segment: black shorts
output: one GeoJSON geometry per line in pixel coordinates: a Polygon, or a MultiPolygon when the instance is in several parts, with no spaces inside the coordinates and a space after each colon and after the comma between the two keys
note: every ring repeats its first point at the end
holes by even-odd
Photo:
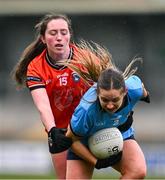
{"type": "MultiPolygon", "coordinates": [[[[74,153],[71,149],[71,147],[68,151],[67,158],[67,160],[83,160],[83,159],[74,153]]],[[[133,135],[125,139],[124,140],[124,141],[130,139],[134,139],[135,141],[135,139],[134,135],[133,135]]]]}

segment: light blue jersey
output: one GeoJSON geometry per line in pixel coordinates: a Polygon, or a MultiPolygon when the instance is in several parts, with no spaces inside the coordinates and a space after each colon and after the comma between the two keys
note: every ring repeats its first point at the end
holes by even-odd
{"type": "MultiPolygon", "coordinates": [[[[130,77],[125,81],[127,90],[128,90],[127,95],[127,103],[123,108],[112,114],[109,113],[101,108],[100,104],[97,98],[97,84],[95,84],[85,93],[80,102],[80,103],[75,110],[70,123],[73,133],[78,136],[82,136],[86,139],[97,131],[101,129],[113,127],[117,127],[125,123],[130,113],[133,109],[136,103],[142,98],[143,94],[143,89],[141,80],[136,76],[134,75],[130,77]]],[[[125,139],[133,135],[134,135],[134,131],[133,127],[130,127],[127,131],[123,132],[122,133],[123,139],[125,139]]]]}

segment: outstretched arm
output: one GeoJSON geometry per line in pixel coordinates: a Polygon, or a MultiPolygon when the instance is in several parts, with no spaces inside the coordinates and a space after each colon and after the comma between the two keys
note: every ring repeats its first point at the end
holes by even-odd
{"type": "Polygon", "coordinates": [[[65,135],[65,131],[63,129],[59,128],[57,128],[55,123],[53,114],[51,108],[48,96],[45,88],[38,88],[40,89],[32,90],[31,92],[33,100],[40,114],[41,119],[43,124],[44,124],[45,128],[48,133],[48,140],[49,148],[49,152],[53,154],[56,153],[62,152],[69,148],[71,146],[72,142],[72,140],[71,139],[66,137],[65,135]]]}
{"type": "Polygon", "coordinates": [[[143,83],[142,82],[143,92],[143,98],[142,96],[141,101],[143,101],[149,103],[150,103],[150,97],[149,93],[145,88],[143,83]]]}
{"type": "Polygon", "coordinates": [[[55,126],[54,116],[53,115],[50,104],[47,93],[45,88],[40,88],[38,89],[32,90],[31,93],[34,103],[36,107],[40,114],[41,120],[44,125],[46,130],[48,131],[46,132],[49,132],[51,128],[55,126]]]}

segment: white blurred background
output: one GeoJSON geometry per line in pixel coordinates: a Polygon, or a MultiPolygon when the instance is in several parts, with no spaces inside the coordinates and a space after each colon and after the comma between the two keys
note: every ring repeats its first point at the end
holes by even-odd
{"type": "MultiPolygon", "coordinates": [[[[165,109],[165,48],[164,44],[165,40],[165,25],[164,21],[165,17],[165,1],[161,0],[136,1],[128,0],[86,0],[82,1],[78,0],[27,0],[29,1],[21,0],[0,0],[0,48],[1,52],[0,69],[0,165],[0,174],[19,174],[23,173],[36,174],[46,174],[52,172],[52,165],[48,151],[46,134],[39,118],[39,116],[33,104],[29,91],[25,89],[17,91],[10,76],[10,72],[18,60],[23,50],[34,38],[34,26],[46,12],[66,13],[72,19],[74,38],[75,42],[82,38],[86,40],[91,40],[107,47],[112,54],[117,66],[123,70],[133,57],[137,55],[143,58],[144,61],[137,74],[141,77],[150,93],[151,97],[151,104],[146,104],[141,102],[136,106],[134,116],[134,126],[136,130],[136,138],[142,147],[146,157],[148,168],[148,177],[153,175],[156,177],[165,176],[165,131],[164,133],[165,121],[164,115],[165,109]]],[[[107,173],[111,170],[107,169],[99,172],[107,173]]]]}

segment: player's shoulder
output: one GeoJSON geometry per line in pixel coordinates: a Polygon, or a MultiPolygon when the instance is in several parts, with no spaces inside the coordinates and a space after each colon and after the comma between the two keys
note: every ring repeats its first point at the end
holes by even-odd
{"type": "Polygon", "coordinates": [[[142,86],[142,82],[140,78],[136,75],[134,75],[130,76],[128,79],[127,78],[125,82],[126,84],[127,89],[135,89],[143,87],[142,86]]]}
{"type": "Polygon", "coordinates": [[[128,93],[130,97],[132,100],[136,100],[136,101],[142,97],[143,93],[143,88],[141,79],[137,76],[135,75],[133,75],[129,77],[126,81],[126,87],[128,91],[128,93]]]}
{"type": "Polygon", "coordinates": [[[87,111],[92,104],[96,102],[97,98],[97,84],[93,84],[95,85],[91,86],[83,96],[81,99],[79,106],[85,110],[87,111]]]}
{"type": "Polygon", "coordinates": [[[82,102],[91,104],[92,103],[96,101],[97,97],[97,83],[94,83],[87,91],[82,98],[82,102]]]}
{"type": "Polygon", "coordinates": [[[43,61],[45,58],[46,51],[45,49],[42,53],[37,56],[29,63],[28,67],[36,67],[36,68],[40,67],[40,66],[43,62],[43,61]]]}

